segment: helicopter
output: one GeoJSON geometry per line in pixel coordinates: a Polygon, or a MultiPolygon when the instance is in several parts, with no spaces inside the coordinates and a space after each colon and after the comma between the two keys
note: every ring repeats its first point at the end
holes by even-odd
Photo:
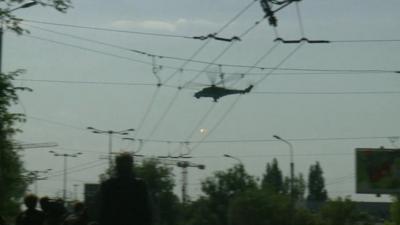
{"type": "Polygon", "coordinates": [[[204,88],[198,92],[197,91],[194,95],[194,97],[198,98],[205,97],[209,97],[213,98],[214,102],[217,102],[219,98],[223,97],[227,95],[238,94],[242,94],[249,93],[254,86],[252,85],[248,85],[250,86],[245,89],[239,90],[241,89],[229,89],[227,88],[214,85],[210,85],[212,86],[204,88]]]}
{"type": "MultiPolygon", "coordinates": [[[[226,88],[224,85],[225,82],[223,73],[220,73],[220,78],[221,80],[217,83],[215,83],[215,79],[209,78],[210,79],[212,84],[210,86],[206,87],[199,91],[194,94],[194,96],[198,99],[202,97],[206,97],[213,98],[213,101],[217,103],[218,99],[227,95],[238,94],[245,94],[250,92],[254,86],[255,85],[249,85],[247,88],[243,89],[234,89],[226,88]],[[220,87],[219,84],[223,84],[220,87]]],[[[242,77],[243,79],[243,74],[242,77]]]]}

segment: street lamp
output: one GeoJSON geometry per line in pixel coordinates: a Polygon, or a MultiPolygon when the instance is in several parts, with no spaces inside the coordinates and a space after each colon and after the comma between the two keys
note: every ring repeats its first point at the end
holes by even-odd
{"type": "Polygon", "coordinates": [[[48,151],[51,153],[55,156],[58,157],[60,156],[64,158],[64,168],[63,177],[64,175],[63,184],[63,200],[66,201],[67,181],[67,158],[70,157],[76,158],[77,157],[83,153],[80,152],[72,154],[62,153],[58,153],[54,151],[48,151]]]}
{"type": "Polygon", "coordinates": [[[45,180],[48,178],[40,175],[44,175],[51,171],[53,169],[47,169],[45,170],[39,170],[29,171],[27,174],[27,178],[31,181],[33,181],[34,187],[34,192],[37,196],[38,192],[38,181],[41,180],[45,180]]]}
{"type": "Polygon", "coordinates": [[[294,169],[293,150],[293,146],[288,140],[284,139],[277,135],[273,135],[274,138],[285,143],[289,146],[290,156],[290,194],[291,210],[290,214],[291,224],[293,224],[294,206],[294,169]]]}
{"type": "Polygon", "coordinates": [[[123,135],[128,135],[129,133],[134,131],[135,129],[132,128],[124,130],[119,131],[109,130],[102,130],[92,127],[87,127],[87,129],[92,131],[92,133],[99,134],[108,134],[108,152],[109,166],[110,170],[112,166],[112,137],[114,134],[123,135]]]}
{"type": "Polygon", "coordinates": [[[229,158],[231,158],[237,161],[238,161],[239,165],[243,166],[243,162],[238,158],[234,156],[228,154],[224,154],[223,156],[229,158]]]}

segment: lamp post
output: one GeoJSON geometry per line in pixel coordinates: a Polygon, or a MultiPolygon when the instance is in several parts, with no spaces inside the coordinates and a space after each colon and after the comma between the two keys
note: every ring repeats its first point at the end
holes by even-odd
{"type": "Polygon", "coordinates": [[[128,135],[130,131],[131,132],[135,131],[134,130],[133,128],[128,129],[119,131],[111,130],[102,130],[92,127],[87,127],[87,129],[92,131],[92,133],[99,134],[108,134],[108,153],[109,167],[111,170],[112,164],[112,137],[114,134],[123,135],[128,135]]]}
{"type": "Polygon", "coordinates": [[[83,153],[78,152],[78,153],[71,154],[63,153],[58,153],[54,151],[48,151],[54,155],[54,156],[59,157],[59,156],[64,158],[64,164],[63,181],[63,200],[66,201],[67,183],[67,158],[70,157],[76,158],[77,157],[83,153]]]}
{"type": "Polygon", "coordinates": [[[285,143],[289,146],[290,156],[290,218],[291,224],[293,224],[294,208],[294,169],[293,150],[293,146],[288,140],[284,139],[277,135],[273,135],[274,138],[285,143]]]}
{"type": "Polygon", "coordinates": [[[45,180],[48,178],[40,175],[42,175],[46,174],[52,170],[53,169],[47,169],[45,170],[39,170],[29,171],[27,175],[27,178],[32,181],[33,181],[34,188],[34,192],[36,196],[38,193],[38,181],[41,180],[45,180]]]}
{"type": "Polygon", "coordinates": [[[234,156],[228,154],[224,154],[223,156],[229,158],[231,158],[237,161],[238,161],[239,165],[243,166],[243,162],[238,158],[234,156]]]}

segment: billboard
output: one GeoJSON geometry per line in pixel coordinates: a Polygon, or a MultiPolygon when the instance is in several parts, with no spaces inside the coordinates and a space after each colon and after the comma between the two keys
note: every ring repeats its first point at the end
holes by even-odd
{"type": "Polygon", "coordinates": [[[400,149],[369,148],[356,148],[356,193],[381,194],[400,193],[400,149]]]}

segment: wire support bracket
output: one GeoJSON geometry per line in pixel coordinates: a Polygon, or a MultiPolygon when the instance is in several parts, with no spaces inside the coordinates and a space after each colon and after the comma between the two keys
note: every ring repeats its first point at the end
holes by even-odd
{"type": "Polygon", "coordinates": [[[296,39],[291,40],[287,40],[280,37],[277,38],[273,40],[276,42],[280,42],[284,44],[296,44],[301,43],[318,44],[327,44],[332,42],[328,40],[311,40],[307,38],[304,37],[296,40],[296,39]]]}
{"type": "Polygon", "coordinates": [[[191,38],[201,40],[213,39],[215,40],[228,42],[241,41],[240,37],[236,36],[234,36],[230,38],[228,38],[218,37],[216,33],[210,33],[210,34],[203,36],[205,35],[201,36],[195,36],[191,38]]]}

